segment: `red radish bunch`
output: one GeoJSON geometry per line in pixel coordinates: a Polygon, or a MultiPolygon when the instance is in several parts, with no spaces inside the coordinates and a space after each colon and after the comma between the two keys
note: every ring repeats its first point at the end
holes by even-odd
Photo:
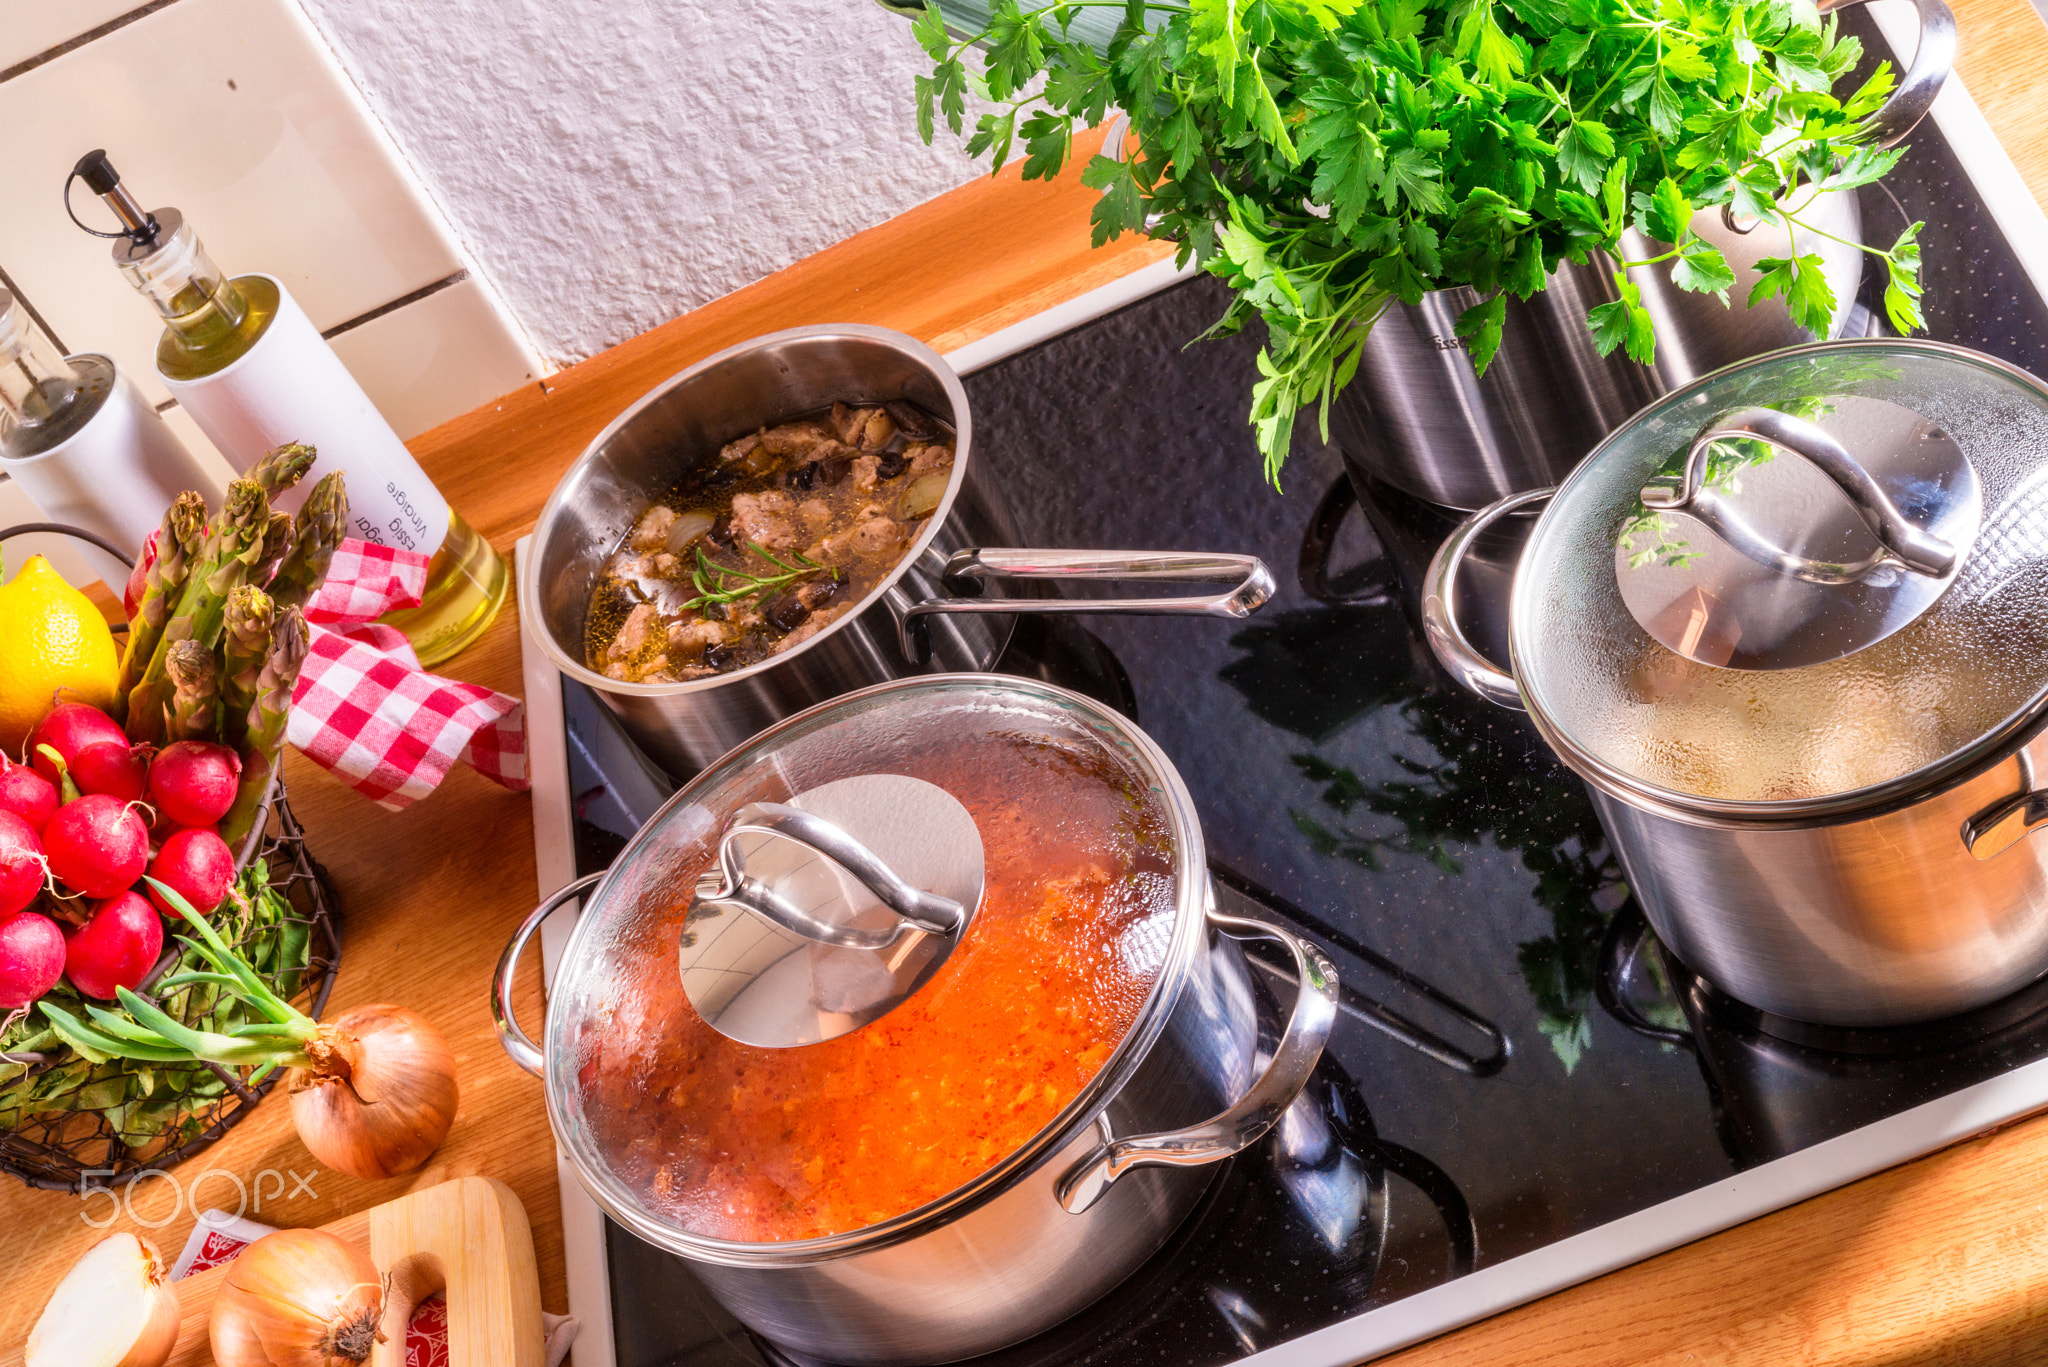
{"type": "Polygon", "coordinates": [[[53,708],[31,735],[27,764],[0,757],[0,1016],[34,1002],[64,977],[85,997],[113,1001],[119,989],[138,989],[163,955],[167,932],[158,911],[182,925],[185,904],[207,917],[225,900],[236,876],[235,855],[214,827],[235,803],[241,774],[240,757],[228,746],[183,740],[161,749],[132,744],[120,725],[93,707],[68,702],[53,708]],[[137,887],[145,872],[176,897],[137,887]]]}
{"type": "MultiPolygon", "coordinates": [[[[225,897],[235,875],[235,857],[223,839],[211,828],[181,829],[166,839],[149,867],[148,877],[168,886],[201,914],[211,913],[225,897]]],[[[152,887],[150,897],[166,916],[178,919],[183,914],[152,887]]]]}
{"type": "Polygon", "coordinates": [[[227,746],[194,741],[179,741],[162,749],[148,767],[149,798],[170,821],[187,828],[215,825],[232,807],[238,788],[241,764],[235,752],[227,746]]]}
{"type": "Polygon", "coordinates": [[[20,816],[38,835],[59,805],[59,794],[56,786],[29,765],[16,763],[0,753],[0,811],[20,816]]]}
{"type": "Polygon", "coordinates": [[[66,948],[62,933],[51,919],[32,912],[20,912],[0,920],[0,1010],[11,1011],[33,1003],[57,983],[65,968],[66,948]]]}
{"type": "Polygon", "coordinates": [[[27,908],[41,892],[46,876],[46,864],[38,835],[26,820],[12,812],[0,811],[0,916],[10,916],[27,908]]]}
{"type": "Polygon", "coordinates": [[[80,752],[91,746],[102,744],[117,744],[126,749],[130,743],[126,733],[111,717],[91,706],[77,703],[63,703],[54,708],[36,728],[30,739],[29,752],[35,769],[54,785],[60,782],[59,763],[43,752],[44,745],[53,749],[63,765],[71,765],[80,752]]]}
{"type": "Polygon", "coordinates": [[[85,747],[68,761],[69,774],[80,793],[112,796],[124,802],[139,801],[144,798],[149,757],[149,746],[128,746],[125,739],[121,742],[102,742],[85,747]]]}
{"type": "Polygon", "coordinates": [[[107,898],[131,886],[144,872],[148,864],[148,826],[129,804],[105,794],[89,794],[64,804],[45,826],[42,839],[51,875],[71,888],[92,898],[107,898]]]}
{"type": "Polygon", "coordinates": [[[83,926],[67,934],[64,972],[76,989],[87,997],[113,1001],[119,987],[137,988],[148,975],[163,950],[163,925],[150,901],[128,889],[102,903],[83,926]]]}

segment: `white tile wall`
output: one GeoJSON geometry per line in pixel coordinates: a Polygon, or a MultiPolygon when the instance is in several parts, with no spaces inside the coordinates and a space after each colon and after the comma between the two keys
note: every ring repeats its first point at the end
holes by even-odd
{"type": "Polygon", "coordinates": [[[520,341],[483,287],[473,277],[333,337],[332,347],[367,391],[377,396],[380,410],[402,438],[410,438],[449,418],[495,398],[537,375],[520,341]]]}
{"type": "MultiPolygon", "coordinates": [[[[338,335],[337,350],[402,436],[411,436],[529,380],[541,368],[518,325],[502,307],[294,0],[179,0],[0,83],[0,127],[8,130],[7,192],[0,195],[0,264],[70,349],[111,354],[157,403],[168,397],[151,365],[159,325],[152,309],[111,266],[106,243],[79,232],[66,218],[58,194],[71,165],[82,152],[103,145],[131,190],[148,206],[177,205],[225,270],[277,275],[322,329],[333,328],[471,269],[472,276],[338,335]]],[[[0,70],[19,61],[21,42],[56,43],[138,6],[86,0],[0,0],[0,70]]],[[[79,185],[73,199],[85,221],[108,226],[105,208],[79,185]]],[[[188,444],[207,449],[195,426],[174,408],[165,414],[188,444]]]]}
{"type": "Polygon", "coordinates": [[[33,0],[0,0],[0,71],[12,67],[133,10],[144,7],[134,0],[33,0]]]}

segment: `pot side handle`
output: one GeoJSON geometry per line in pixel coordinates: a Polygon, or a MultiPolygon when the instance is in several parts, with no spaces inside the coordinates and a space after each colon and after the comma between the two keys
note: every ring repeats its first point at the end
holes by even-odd
{"type": "Polygon", "coordinates": [[[921,666],[931,657],[927,616],[944,613],[1030,613],[1198,615],[1243,619],[1269,600],[1277,588],[1272,573],[1258,557],[1240,554],[1106,550],[965,548],[947,559],[940,584],[952,597],[922,600],[906,609],[900,621],[900,647],[908,661],[921,666]],[[1218,594],[1138,599],[981,598],[983,580],[1149,580],[1225,583],[1233,586],[1218,594]]]}
{"type": "Polygon", "coordinates": [[[1496,667],[1472,646],[1455,613],[1457,578],[1465,558],[1480,535],[1502,517],[1553,496],[1554,486],[1511,494],[1472,515],[1449,536],[1433,556],[1425,574],[1421,610],[1426,640],[1435,658],[1456,681],[1485,700],[1513,710],[1524,710],[1514,676],[1496,667]]]}
{"type": "Polygon", "coordinates": [[[1080,1160],[1057,1181],[1055,1195],[1067,1212],[1078,1214],[1088,1210],[1124,1173],[1142,1166],[1200,1166],[1217,1162],[1249,1147],[1266,1135],[1306,1085],[1321,1056],[1337,1015],[1338,988],[1336,968],[1317,945],[1279,926],[1210,909],[1208,923],[1237,938],[1268,938],[1283,944],[1293,957],[1300,987],[1286,1027],[1269,1064],[1238,1102],[1209,1120],[1187,1128],[1105,1142],[1080,1160]]]}
{"type": "Polygon", "coordinates": [[[605,875],[598,873],[576,879],[540,903],[525,919],[506,946],[494,971],[491,1007],[494,1024],[502,1047],[518,1066],[537,1077],[544,1074],[544,1054],[517,1022],[512,1001],[512,991],[519,959],[531,937],[554,911],[586,890],[605,875]]]}
{"type": "MultiPolygon", "coordinates": [[[[1957,47],[1957,29],[1953,12],[1943,0],[1914,0],[1920,23],[1919,35],[1912,57],[1890,96],[1865,122],[1876,137],[1876,148],[1889,148],[1902,141],[1927,114],[1951,72],[1957,47]]],[[[1866,0],[1844,0],[1822,8],[1824,13],[1835,12],[1866,0]]]]}

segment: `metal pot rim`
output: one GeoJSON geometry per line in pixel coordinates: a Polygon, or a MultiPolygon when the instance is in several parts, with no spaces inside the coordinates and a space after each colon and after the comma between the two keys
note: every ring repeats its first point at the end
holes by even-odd
{"type": "MultiPolygon", "coordinates": [[[[548,1068],[542,1078],[551,1130],[582,1185],[606,1213],[641,1239],[674,1254],[704,1262],[745,1267],[799,1266],[828,1261],[901,1243],[966,1214],[1003,1193],[1094,1122],[1146,1059],[1178,1004],[1208,930],[1209,880],[1200,820],[1190,793],[1169,757],[1133,722],[1085,695],[1039,681],[984,672],[911,676],[842,694],[780,721],[744,744],[755,753],[772,747],[781,735],[826,713],[890,692],[977,685],[984,689],[1025,694],[1075,711],[1129,749],[1157,783],[1175,839],[1175,925],[1167,956],[1137,1018],[1100,1070],[1055,1117],[1016,1150],[975,1178],[932,1202],[877,1224],[808,1240],[766,1244],[722,1239],[687,1232],[649,1214],[588,1150],[587,1129],[564,1109],[571,1070],[548,1068]]],[[[565,994],[575,970],[597,918],[587,913],[609,894],[642,845],[673,808],[695,798],[702,774],[674,794],[623,849],[588,895],[563,953],[542,1036],[543,1054],[556,1056],[554,997],[565,994]]]]}
{"type": "MultiPolygon", "coordinates": [[[[2048,722],[2048,685],[1985,733],[1928,764],[1879,783],[1824,796],[1770,801],[1717,799],[1668,788],[1628,774],[1580,747],[1544,708],[1540,699],[1526,686],[1520,689],[1521,701],[1544,738],[1574,771],[1601,791],[1637,807],[1688,824],[1721,828],[1814,827],[1867,818],[1914,805],[1962,782],[2014,753],[2048,722]]],[[[2025,370],[2001,359],[1953,344],[1917,338],[1871,338],[1815,342],[1776,351],[1727,366],[1660,397],[1654,406],[1678,403],[1702,387],[1761,361],[1812,353],[1835,354],[1846,348],[1901,349],[1939,355],[2001,374],[2048,400],[2048,386],[2025,370]]],[[[1533,592],[1518,563],[1509,609],[1510,655],[1516,678],[1524,677],[1516,662],[1525,653],[1533,592]]],[[[1540,538],[1553,512],[1609,446],[1640,418],[1640,414],[1594,447],[1550,499],[1523,547],[1523,560],[1540,538]]]]}
{"type": "Polygon", "coordinates": [[[967,394],[957,374],[938,352],[917,339],[891,329],[861,324],[825,324],[788,329],[755,337],[713,354],[654,386],[605,426],[562,473],[535,524],[529,548],[517,566],[519,598],[526,605],[540,602],[539,564],[561,509],[570,477],[644,411],[672,391],[733,360],[769,346],[799,340],[853,337],[891,346],[926,368],[941,385],[954,409],[954,460],[949,483],[941,500],[895,566],[868,594],[845,610],[836,620],[792,649],[773,654],[742,669],[693,680],[656,684],[634,683],[610,679],[565,651],[544,626],[533,633],[544,654],[562,673],[593,689],[626,697],[665,698],[704,692],[764,673],[799,656],[861,616],[888,593],[923,554],[952,511],[971,457],[972,423],[967,394]]]}

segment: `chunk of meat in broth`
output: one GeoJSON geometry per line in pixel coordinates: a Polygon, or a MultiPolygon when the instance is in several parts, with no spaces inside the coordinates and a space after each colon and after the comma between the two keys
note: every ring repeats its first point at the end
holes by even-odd
{"type": "Polygon", "coordinates": [[[677,517],[676,511],[663,504],[654,504],[637,522],[629,538],[629,543],[633,549],[645,552],[661,551],[665,548],[667,536],[677,517]]]}
{"type": "Polygon", "coordinates": [[[755,494],[741,494],[734,497],[732,507],[733,529],[739,542],[753,542],[772,549],[794,548],[799,540],[794,520],[795,508],[788,495],[775,489],[755,494]]]}

